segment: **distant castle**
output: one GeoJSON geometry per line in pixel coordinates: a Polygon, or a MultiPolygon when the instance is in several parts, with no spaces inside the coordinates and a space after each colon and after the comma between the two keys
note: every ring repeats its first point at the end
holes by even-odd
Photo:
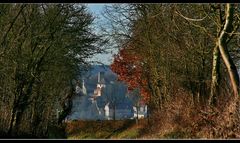
{"type": "Polygon", "coordinates": [[[82,87],[78,81],[75,89],[76,95],[73,99],[73,109],[72,114],[68,115],[69,120],[77,119],[82,120],[80,119],[87,120],[94,120],[101,119],[99,120],[126,119],[135,118],[137,112],[139,117],[146,117],[147,109],[147,105],[141,105],[141,107],[135,107],[134,104],[133,98],[130,98],[131,95],[127,92],[127,85],[122,82],[117,81],[116,74],[108,71],[100,71],[96,73],[84,78],[86,80],[82,80],[82,87]],[[140,110],[141,108],[141,112],[139,112],[140,110]]]}

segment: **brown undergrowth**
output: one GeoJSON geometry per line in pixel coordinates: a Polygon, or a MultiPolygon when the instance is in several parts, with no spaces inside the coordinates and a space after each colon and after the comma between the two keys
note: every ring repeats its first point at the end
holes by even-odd
{"type": "Polygon", "coordinates": [[[179,90],[175,97],[170,100],[163,106],[162,110],[154,112],[151,119],[151,124],[146,124],[146,127],[142,133],[141,138],[146,139],[176,139],[174,138],[181,139],[233,139],[240,138],[239,113],[239,106],[238,99],[231,96],[219,96],[217,104],[213,107],[214,106],[209,106],[203,102],[201,103],[194,103],[190,94],[183,90],[179,90]]]}

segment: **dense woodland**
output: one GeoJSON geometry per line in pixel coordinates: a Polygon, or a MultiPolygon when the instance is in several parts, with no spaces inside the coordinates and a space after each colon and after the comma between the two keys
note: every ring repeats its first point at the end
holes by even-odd
{"type": "Polygon", "coordinates": [[[113,42],[112,48],[118,48],[119,53],[115,55],[111,68],[118,75],[118,79],[127,83],[129,91],[140,89],[141,99],[149,106],[148,122],[145,126],[145,132],[154,135],[149,137],[157,138],[153,133],[163,134],[169,132],[184,132],[188,138],[240,138],[239,83],[238,67],[239,62],[240,8],[239,4],[157,4],[115,4],[105,7],[103,14],[107,19],[106,24],[102,28],[101,36],[94,34],[92,27],[94,17],[86,10],[86,6],[82,4],[0,4],[0,29],[2,33],[0,37],[0,130],[1,136],[16,137],[27,135],[38,137],[49,137],[50,126],[61,125],[62,121],[71,109],[71,98],[74,94],[73,81],[90,63],[87,59],[98,53],[104,52],[102,46],[108,42],[113,42]],[[56,117],[56,108],[62,108],[60,116],[56,117]]]}
{"type": "Polygon", "coordinates": [[[92,15],[86,11],[86,6],[79,4],[0,4],[0,27],[1,31],[0,40],[0,105],[0,132],[11,137],[20,136],[26,136],[47,137],[50,126],[61,122],[66,116],[71,107],[71,98],[74,93],[74,88],[71,80],[75,79],[88,64],[86,60],[95,54],[104,51],[99,47],[103,42],[100,36],[95,35],[92,31],[91,26],[94,19],[92,15]],[[56,116],[56,109],[60,107],[62,110],[58,120],[56,116]]]}
{"type": "Polygon", "coordinates": [[[239,130],[239,77],[238,73],[239,53],[239,40],[240,8],[238,4],[129,4],[125,5],[116,5],[107,7],[105,11],[105,16],[109,19],[112,28],[108,32],[112,33],[110,36],[114,37],[119,47],[119,52],[115,57],[111,67],[119,76],[119,80],[125,80],[129,85],[129,91],[136,87],[140,89],[142,97],[150,107],[149,116],[155,130],[161,134],[167,130],[186,132],[190,137],[215,138],[229,138],[240,137],[239,130]]]}

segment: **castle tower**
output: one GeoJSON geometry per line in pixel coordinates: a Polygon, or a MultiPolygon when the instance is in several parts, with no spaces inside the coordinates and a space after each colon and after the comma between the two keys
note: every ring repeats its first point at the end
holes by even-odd
{"type": "Polygon", "coordinates": [[[98,79],[97,88],[98,86],[101,90],[102,87],[105,87],[104,72],[99,72],[98,75],[98,79]]]}
{"type": "Polygon", "coordinates": [[[99,72],[98,75],[97,87],[94,91],[94,95],[97,96],[101,96],[102,94],[102,88],[106,87],[105,86],[104,73],[105,72],[99,72]]]}
{"type": "Polygon", "coordinates": [[[85,85],[84,79],[83,78],[82,89],[83,95],[87,95],[87,91],[85,85]]]}

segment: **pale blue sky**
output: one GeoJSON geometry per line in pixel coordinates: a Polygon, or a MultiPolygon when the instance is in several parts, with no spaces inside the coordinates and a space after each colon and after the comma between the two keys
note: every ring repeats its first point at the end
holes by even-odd
{"type": "Polygon", "coordinates": [[[90,11],[91,11],[97,14],[100,14],[103,9],[104,5],[107,5],[103,3],[96,4],[98,3],[94,4],[87,4],[88,7],[90,11]]]}
{"type": "MultiPolygon", "coordinates": [[[[101,13],[102,13],[105,5],[111,5],[106,3],[105,4],[103,3],[96,3],[94,4],[87,4],[87,6],[90,12],[93,13],[94,17],[96,17],[95,22],[94,20],[94,24],[101,24],[101,21],[104,21],[104,18],[101,13]]],[[[111,64],[112,60],[113,60],[112,55],[113,54],[99,54],[95,56],[94,55],[93,59],[108,65],[111,64]]],[[[93,27],[97,27],[99,26],[95,26],[93,27]]]]}

